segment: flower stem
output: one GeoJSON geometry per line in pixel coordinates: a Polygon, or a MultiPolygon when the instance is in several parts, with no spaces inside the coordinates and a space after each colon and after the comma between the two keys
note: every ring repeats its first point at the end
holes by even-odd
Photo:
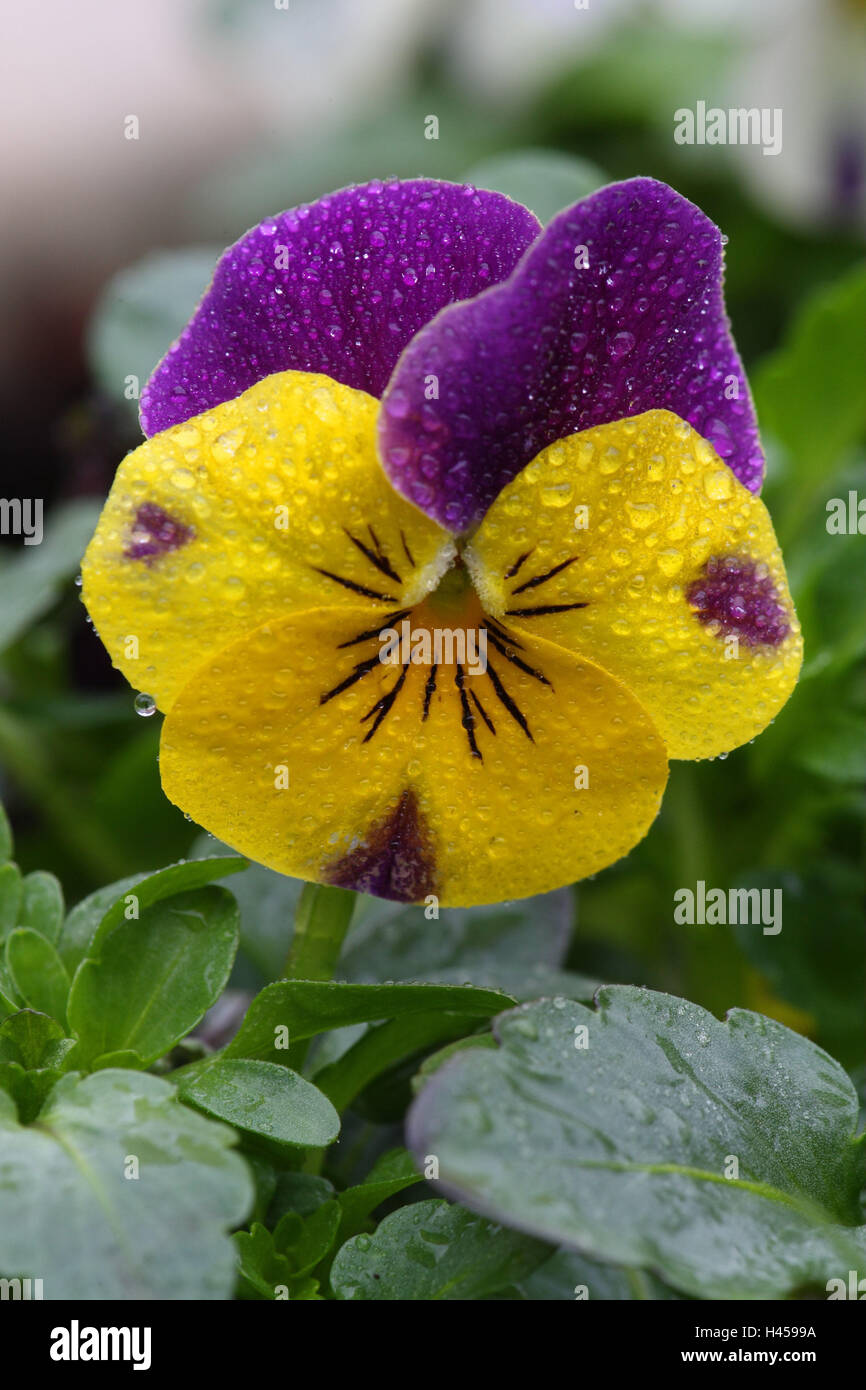
{"type": "Polygon", "coordinates": [[[353,911],[356,895],[349,890],[307,882],[303,887],[295,915],[294,934],[284,967],[284,977],[291,980],[323,981],[332,979],[353,911]]]}
{"type": "MultiPolygon", "coordinates": [[[[284,978],[291,980],[327,981],[332,979],[353,913],[356,895],[348,890],[312,883],[305,883],[295,913],[293,939],[284,965],[284,978]]],[[[301,1071],[309,1046],[310,1039],[290,1045],[285,1062],[294,1070],[301,1071]]],[[[325,1150],[311,1150],[305,1156],[304,1171],[319,1172],[324,1159],[325,1150]]]]}

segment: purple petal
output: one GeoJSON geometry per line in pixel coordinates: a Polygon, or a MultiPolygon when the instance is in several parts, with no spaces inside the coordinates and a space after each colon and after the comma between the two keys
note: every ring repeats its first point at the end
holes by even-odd
{"type": "Polygon", "coordinates": [[[703,435],[749,489],[758,491],[764,470],[755,416],[743,368],[732,339],[722,296],[722,241],[717,227],[697,208],[666,185],[645,177],[608,186],[560,214],[530,249],[508,281],[468,302],[445,310],[414,339],[402,357],[384,397],[379,439],[385,467],[398,490],[447,528],[461,532],[480,519],[498,492],[544,447],[575,432],[661,407],[673,411],[703,435]]]}
{"type": "Polygon", "coordinates": [[[499,194],[432,180],[373,182],[341,191],[263,222],[230,248],[219,261],[212,284],[188,326],[154,372],[141,396],[141,421],[148,436],[235,397],[262,378],[288,369],[323,373],[348,386],[381,396],[402,351],[412,338],[442,307],[475,295],[507,277],[541,228],[529,210],[499,194]]]}

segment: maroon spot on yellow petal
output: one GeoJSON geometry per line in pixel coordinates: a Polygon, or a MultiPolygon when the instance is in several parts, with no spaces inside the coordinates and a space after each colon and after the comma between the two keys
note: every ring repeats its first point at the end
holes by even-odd
{"type": "Polygon", "coordinates": [[[716,632],[721,636],[735,635],[749,646],[765,645],[779,646],[787,635],[790,627],[788,615],[766,566],[749,558],[728,556],[709,558],[703,577],[693,583],[687,593],[688,601],[696,611],[695,615],[702,624],[717,624],[716,632]]]}
{"type": "Polygon", "coordinates": [[[410,903],[420,901],[435,891],[435,864],[431,839],[413,791],[406,789],[387,816],[367,831],[363,842],[326,870],[325,877],[332,885],[367,893],[394,901],[410,903]]]}
{"type": "Polygon", "coordinates": [[[144,503],[138,507],[132,526],[130,541],[124,554],[127,559],[142,560],[149,564],[153,559],[178,548],[190,541],[195,534],[193,528],[171,517],[155,503],[144,503]]]}

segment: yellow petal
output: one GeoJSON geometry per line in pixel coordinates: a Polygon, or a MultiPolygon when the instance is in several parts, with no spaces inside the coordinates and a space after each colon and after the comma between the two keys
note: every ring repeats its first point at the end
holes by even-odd
{"type": "Polygon", "coordinates": [[[567,437],[546,449],[504,489],[486,515],[465,556],[487,613],[512,623],[516,632],[537,634],[593,662],[619,679],[644,704],[673,758],[711,758],[751,739],[775,717],[796,684],[802,657],[801,638],[777,541],[765,505],[742,486],[705,440],[671,412],[653,411],[567,437]]]}
{"type": "Polygon", "coordinates": [[[394,492],[378,461],[375,442],[376,400],[315,373],[287,372],[265,378],[236,399],[151,438],[123,460],[82,566],[84,601],[113,660],[135,687],[151,694],[165,711],[202,661],[267,620],[323,604],[352,607],[363,601],[384,614],[415,602],[431,588],[452,559],[453,546],[445,532],[394,492]]]}
{"type": "MultiPolygon", "coordinates": [[[[204,665],[177,697],[164,725],[160,761],[165,794],[199,823],[252,858],[290,875],[364,889],[399,900],[421,901],[433,893],[444,906],[491,902],[535,894],[593,873],[627,853],[645,834],[657,812],[667,773],[664,748],[645,712],[626,690],[603,671],[541,640],[489,648],[486,668],[471,675],[457,647],[434,664],[387,664],[376,658],[383,646],[374,639],[345,646],[370,624],[369,608],[317,610],[263,626],[204,665]]],[[[430,600],[412,616],[412,641],[440,618],[430,600]]]]}

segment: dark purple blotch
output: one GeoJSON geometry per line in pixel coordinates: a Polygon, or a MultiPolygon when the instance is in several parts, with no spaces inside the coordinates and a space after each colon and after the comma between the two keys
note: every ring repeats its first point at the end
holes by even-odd
{"type": "Polygon", "coordinates": [[[124,553],[125,558],[145,561],[148,565],[154,559],[179,548],[190,541],[195,533],[193,528],[172,517],[155,503],[143,503],[138,508],[132,525],[130,541],[124,553]]]}
{"type": "Polygon", "coordinates": [[[397,902],[416,903],[435,892],[435,864],[431,839],[414,792],[408,788],[384,818],[365,833],[363,842],[326,870],[327,881],[333,885],[366,893],[397,902]]]}
{"type": "Polygon", "coordinates": [[[749,646],[778,646],[784,641],[790,629],[789,618],[766,566],[746,556],[713,557],[707,562],[703,576],[689,587],[687,598],[702,624],[717,623],[719,637],[735,636],[749,646]]]}

